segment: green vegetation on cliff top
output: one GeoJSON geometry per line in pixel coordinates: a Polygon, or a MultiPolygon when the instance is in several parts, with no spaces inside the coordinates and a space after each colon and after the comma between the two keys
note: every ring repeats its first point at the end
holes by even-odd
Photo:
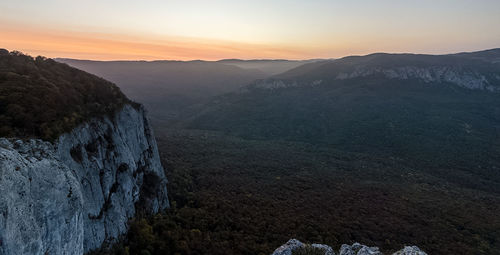
{"type": "Polygon", "coordinates": [[[0,49],[0,137],[15,137],[28,138],[35,137],[50,141],[55,139],[63,133],[71,131],[76,126],[89,119],[106,115],[111,115],[127,103],[132,103],[120,90],[116,85],[96,76],[44,57],[39,56],[34,58],[16,51],[10,52],[4,49],[0,49]]]}

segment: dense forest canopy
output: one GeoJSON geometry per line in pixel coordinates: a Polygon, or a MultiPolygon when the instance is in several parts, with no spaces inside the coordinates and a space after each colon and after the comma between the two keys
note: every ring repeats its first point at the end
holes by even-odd
{"type": "Polygon", "coordinates": [[[103,79],[72,67],[41,56],[35,58],[16,51],[10,52],[4,49],[0,49],[0,137],[35,137],[47,140],[53,140],[63,133],[70,131],[76,126],[86,120],[107,114],[112,114],[126,103],[131,103],[116,85],[103,79]]]}
{"type": "Polygon", "coordinates": [[[358,242],[371,246],[377,246],[386,254],[391,254],[405,245],[416,245],[429,254],[495,254],[500,248],[500,199],[493,189],[499,185],[469,174],[466,170],[445,168],[433,169],[396,158],[379,157],[369,154],[352,153],[332,148],[320,147],[306,143],[270,140],[248,140],[218,132],[198,130],[175,130],[157,126],[155,131],[163,165],[167,168],[168,186],[171,209],[161,214],[144,218],[139,217],[131,221],[129,233],[109,251],[101,250],[93,254],[141,254],[224,255],[228,254],[267,255],[292,237],[308,243],[325,243],[338,250],[341,244],[358,242]],[[473,186],[481,188],[463,188],[466,186],[473,186]]]}

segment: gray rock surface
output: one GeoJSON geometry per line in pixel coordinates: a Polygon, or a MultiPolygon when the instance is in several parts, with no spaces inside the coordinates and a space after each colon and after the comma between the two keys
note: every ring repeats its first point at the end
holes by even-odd
{"type": "Polygon", "coordinates": [[[421,250],[416,246],[405,246],[403,249],[392,254],[395,255],[427,255],[427,253],[426,253],[421,250]]]}
{"type": "Polygon", "coordinates": [[[324,250],[325,251],[324,255],[335,255],[335,251],[334,253],[333,248],[327,245],[323,244],[316,244],[314,243],[310,245],[312,246],[312,247],[324,250]]]}
{"type": "Polygon", "coordinates": [[[357,243],[355,243],[351,245],[343,244],[339,252],[340,255],[379,255],[383,254],[379,251],[378,247],[370,247],[357,243]]]}
{"type": "MultiPolygon", "coordinates": [[[[361,66],[345,72],[336,72],[336,70],[332,70],[333,80],[345,80],[376,75],[385,77],[387,79],[406,80],[415,79],[434,85],[438,85],[446,83],[473,90],[483,90],[495,92],[500,91],[500,75],[493,73],[481,73],[478,71],[460,67],[452,66],[441,65],[437,66],[422,67],[412,66],[403,66],[390,68],[388,67],[369,67],[361,66]]],[[[245,92],[252,88],[274,90],[283,88],[302,87],[317,87],[326,83],[321,79],[309,81],[285,80],[270,78],[268,79],[258,80],[248,86],[241,89],[241,92],[245,92]]]]}
{"type": "MultiPolygon", "coordinates": [[[[287,243],[277,248],[272,254],[273,255],[292,255],[293,251],[299,248],[305,247],[306,245],[296,239],[290,239],[287,243]]],[[[311,244],[312,247],[324,250],[324,255],[335,255],[335,253],[331,247],[327,245],[321,244],[311,244]]]]}
{"type": "Polygon", "coordinates": [[[127,105],[111,119],[106,117],[92,120],[74,129],[71,133],[63,134],[54,144],[35,139],[25,141],[0,138],[0,208],[0,254],[81,254],[99,247],[106,241],[110,241],[127,231],[127,219],[134,216],[137,210],[143,210],[154,213],[169,206],[167,195],[165,174],[160,162],[156,143],[143,109],[138,109],[127,105]]]}
{"type": "Polygon", "coordinates": [[[290,239],[287,243],[277,248],[272,254],[273,255],[292,255],[293,250],[297,249],[298,248],[304,247],[304,244],[301,242],[295,239],[290,239]]]}
{"type": "Polygon", "coordinates": [[[494,84],[500,84],[500,79],[496,77],[489,79],[484,75],[474,71],[448,66],[421,67],[409,66],[401,66],[403,67],[391,68],[383,68],[379,67],[367,68],[359,68],[352,72],[348,73],[339,73],[336,78],[340,80],[346,79],[350,79],[358,77],[364,77],[377,74],[381,74],[390,79],[398,79],[402,80],[413,79],[420,79],[427,83],[435,82],[436,83],[451,83],[465,88],[495,91],[499,89],[497,86],[491,86],[494,84]]]}

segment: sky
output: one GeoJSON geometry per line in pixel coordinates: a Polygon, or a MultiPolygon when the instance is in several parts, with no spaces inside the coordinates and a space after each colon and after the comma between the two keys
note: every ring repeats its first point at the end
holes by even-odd
{"type": "Polygon", "coordinates": [[[197,59],[212,60],[229,58],[252,59],[291,59],[336,58],[349,55],[359,55],[377,52],[402,52],[439,54],[480,50],[500,47],[500,0],[278,0],[256,0],[248,1],[226,0],[37,0],[0,0],[0,48],[20,51],[35,56],[58,57],[103,60],[147,60],[162,59],[185,60],[197,59]]]}

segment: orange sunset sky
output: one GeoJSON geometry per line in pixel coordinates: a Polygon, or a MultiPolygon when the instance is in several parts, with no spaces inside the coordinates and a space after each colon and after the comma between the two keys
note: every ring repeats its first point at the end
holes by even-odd
{"type": "Polygon", "coordinates": [[[228,58],[252,59],[257,58],[284,58],[288,59],[335,58],[347,55],[377,52],[406,52],[435,54],[477,50],[500,47],[500,0],[436,0],[406,1],[402,0],[358,1],[301,1],[297,0],[281,1],[166,1],[152,0],[146,1],[48,0],[44,1],[25,0],[21,1],[0,1],[0,48],[22,51],[31,55],[102,60],[140,60],[171,59],[184,60],[197,59],[214,60],[228,58]]]}

